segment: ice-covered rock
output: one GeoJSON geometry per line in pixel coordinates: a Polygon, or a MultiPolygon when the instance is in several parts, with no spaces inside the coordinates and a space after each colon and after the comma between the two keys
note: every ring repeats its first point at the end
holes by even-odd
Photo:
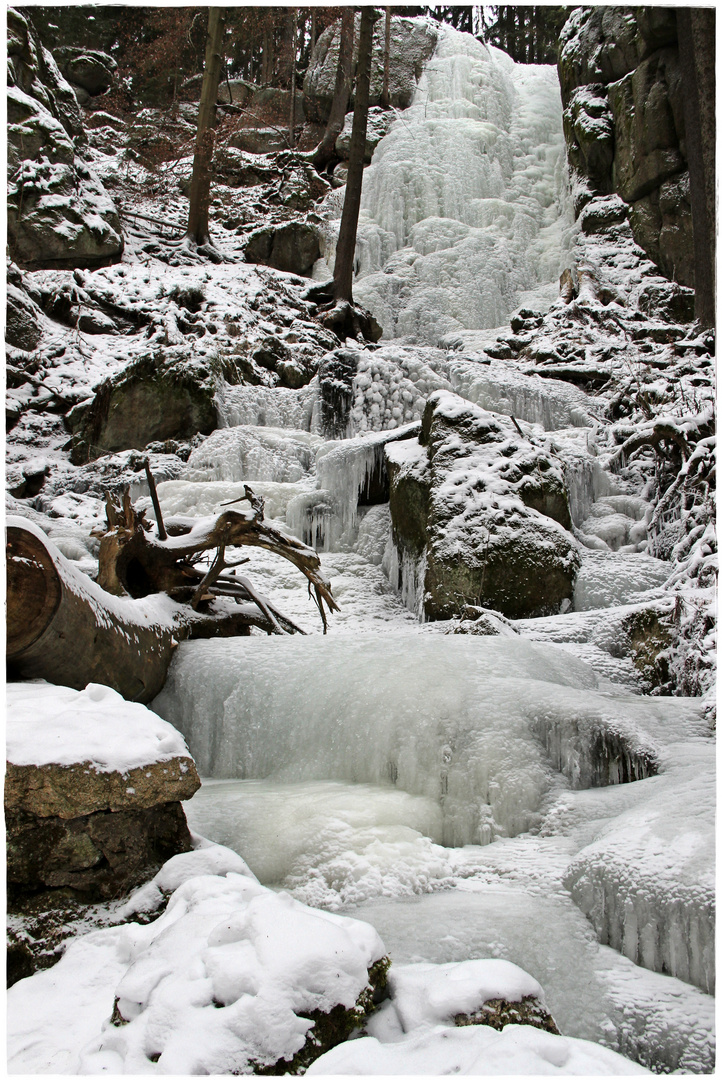
{"type": "Polygon", "coordinates": [[[675,769],[673,776],[663,774],[645,782],[650,786],[649,798],[617,819],[612,827],[603,828],[596,840],[577,855],[566,872],[565,882],[576,902],[592,922],[601,942],[616,948],[638,964],[692,982],[708,993],[714,993],[714,874],[713,870],[714,770],[714,743],[704,734],[686,745],[671,745],[662,766],[675,769]]]}
{"type": "Polygon", "coordinates": [[[614,784],[655,772],[658,752],[654,738],[639,727],[640,705],[631,695],[613,702],[595,691],[598,683],[592,669],[558,648],[531,644],[520,637],[400,636],[328,639],[276,642],[250,639],[179,646],[166,685],[153,706],[183,732],[203,776],[290,780],[333,779],[377,784],[391,781],[406,792],[439,800],[444,815],[443,840],[448,844],[488,843],[495,837],[532,829],[552,776],[545,744],[555,764],[575,787],[614,784]],[[323,663],[323,683],[309,684],[304,675],[315,663],[323,663]],[[447,673],[464,669],[464,679],[450,682],[447,673]]]}

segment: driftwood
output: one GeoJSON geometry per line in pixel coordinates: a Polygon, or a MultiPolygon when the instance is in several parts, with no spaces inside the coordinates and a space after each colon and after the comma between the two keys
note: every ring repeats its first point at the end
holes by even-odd
{"type": "Polygon", "coordinates": [[[180,603],[189,604],[193,611],[204,611],[210,601],[221,596],[241,603],[253,602],[265,618],[265,628],[274,633],[303,632],[256,592],[249,581],[235,573],[235,568],[247,559],[232,563],[226,561],[226,550],[233,547],[256,546],[272,552],[292,562],[306,576],[310,595],[317,605],[326,632],[327,621],[324,603],[330,611],[339,610],[321,571],[318,553],[293,537],[286,535],[264,522],[263,501],[246,485],[246,493],[239,501],[248,501],[251,509],[241,512],[228,510],[214,518],[198,519],[182,518],[162,519],[152,476],[148,470],[149,483],[157,520],[157,534],[153,532],[142,511],[135,510],[126,491],[121,506],[106,494],[106,513],[108,528],[100,539],[98,584],[108,592],[120,595],[126,592],[135,599],[162,592],[180,603]],[[215,552],[209,567],[201,569],[196,563],[211,551],[215,552]]]}
{"type": "Polygon", "coordinates": [[[249,580],[232,572],[243,560],[227,563],[226,552],[229,547],[259,546],[289,559],[304,573],[326,629],[325,604],[330,611],[338,608],[321,573],[317,552],[264,523],[262,502],[249,490],[250,511],[229,511],[202,521],[174,518],[157,524],[168,534],[162,541],[125,493],[121,506],[107,496],[108,529],[101,538],[98,582],[93,582],[57,550],[40,529],[21,518],[7,519],[7,660],[11,678],[38,678],[79,689],[94,681],[108,685],[130,700],[149,703],[163,687],[174,647],[185,639],[247,635],[254,626],[270,634],[304,633],[255,589],[249,580]],[[209,566],[196,566],[199,556],[207,557],[213,552],[209,566]]]}

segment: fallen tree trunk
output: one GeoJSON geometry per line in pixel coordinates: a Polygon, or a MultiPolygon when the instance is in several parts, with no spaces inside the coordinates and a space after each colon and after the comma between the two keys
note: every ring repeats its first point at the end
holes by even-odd
{"type": "MultiPolygon", "coordinates": [[[[98,584],[74,567],[37,526],[21,518],[7,518],[7,661],[11,678],[39,678],[82,690],[90,681],[108,685],[130,700],[149,703],[164,685],[173,650],[179,641],[193,638],[247,635],[253,625],[269,633],[304,633],[242,578],[223,576],[225,546],[254,544],[286,556],[303,570],[325,623],[324,600],[330,609],[338,608],[320,572],[318,556],[311,549],[263,524],[256,511],[244,515],[231,512],[199,522],[168,521],[169,538],[164,542],[144,532],[141,515],[136,514],[126,496],[124,508],[130,528],[117,521],[101,540],[101,573],[98,584]],[[210,547],[218,550],[209,570],[204,573],[187,560],[210,547]],[[112,586],[104,589],[101,576],[112,586]]],[[[109,500],[109,519],[118,511],[109,500]]]]}
{"type": "Polygon", "coordinates": [[[108,595],[64,557],[39,529],[23,519],[7,519],[7,659],[11,675],[21,678],[40,678],[81,690],[91,681],[111,686],[129,700],[147,703],[162,689],[179,628],[152,615],[149,605],[136,605],[133,601],[108,595]]]}

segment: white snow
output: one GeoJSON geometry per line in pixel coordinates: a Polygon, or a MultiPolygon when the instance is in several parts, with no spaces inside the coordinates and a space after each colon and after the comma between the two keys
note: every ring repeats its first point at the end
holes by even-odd
{"type": "Polygon", "coordinates": [[[7,996],[10,1015],[9,1072],[212,1074],[250,1071],[251,1063],[270,1064],[282,1058],[290,1059],[302,1047],[314,1022],[305,1016],[316,1010],[327,1012],[338,1004],[352,1009],[368,982],[367,969],[385,954],[382,942],[370,925],[349,918],[308,908],[288,896],[265,889],[230,853],[210,860],[207,846],[164,867],[154,883],[159,891],[173,890],[163,914],[145,926],[133,922],[91,933],[71,943],[55,967],[18,983],[7,996]],[[118,1027],[109,1020],[114,1007],[123,1019],[118,1027]]]}
{"type": "Polygon", "coordinates": [[[384,1043],[369,1037],[342,1044],[318,1059],[308,1070],[308,1075],[443,1075],[452,1074],[485,1075],[629,1075],[648,1073],[646,1069],[603,1047],[583,1041],[557,1036],[524,1025],[508,1025],[499,1032],[487,1027],[450,1028],[445,1026],[419,1029],[399,1042],[384,1043]]]}
{"type": "Polygon", "coordinates": [[[6,724],[7,760],[16,765],[71,765],[84,762],[100,773],[116,771],[124,774],[132,769],[179,756],[189,756],[186,745],[178,730],[143,705],[125,701],[120,694],[106,686],[90,683],[82,692],[39,681],[6,684],[7,719],[6,724]]]}

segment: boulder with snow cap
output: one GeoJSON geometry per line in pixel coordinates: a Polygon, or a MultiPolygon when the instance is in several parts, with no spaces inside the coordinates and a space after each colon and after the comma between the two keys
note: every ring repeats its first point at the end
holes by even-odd
{"type": "Polygon", "coordinates": [[[200,1073],[281,1075],[302,1073],[322,1053],[344,1040],[363,1024],[377,997],[384,992],[389,962],[377,932],[365,922],[306,907],[285,893],[275,894],[247,874],[235,872],[222,877],[209,873],[194,876],[177,885],[161,917],[145,926],[130,924],[125,929],[126,970],[117,984],[111,1021],[102,1034],[83,1049],[81,1070],[94,1072],[101,1061],[117,1072],[157,1071],[187,1075],[200,1073]]]}
{"type": "Polygon", "coordinates": [[[399,468],[391,470],[391,511],[396,543],[416,557],[426,556],[424,609],[428,619],[451,618],[469,605],[487,606],[511,618],[556,613],[565,600],[570,600],[579,557],[570,529],[569,507],[561,463],[518,432],[510,419],[485,411],[446,391],[437,391],[428,399],[419,440],[420,450],[399,468]]]}
{"type": "Polygon", "coordinates": [[[108,687],[91,683],[83,692],[40,682],[8,684],[8,758],[4,797],[7,828],[8,886],[14,896],[45,889],[71,888],[83,896],[110,897],[142,881],[148,871],[176,853],[190,850],[190,833],[179,801],[190,798],[200,785],[195,766],[179,733],[139,703],[129,703],[108,687]]]}

